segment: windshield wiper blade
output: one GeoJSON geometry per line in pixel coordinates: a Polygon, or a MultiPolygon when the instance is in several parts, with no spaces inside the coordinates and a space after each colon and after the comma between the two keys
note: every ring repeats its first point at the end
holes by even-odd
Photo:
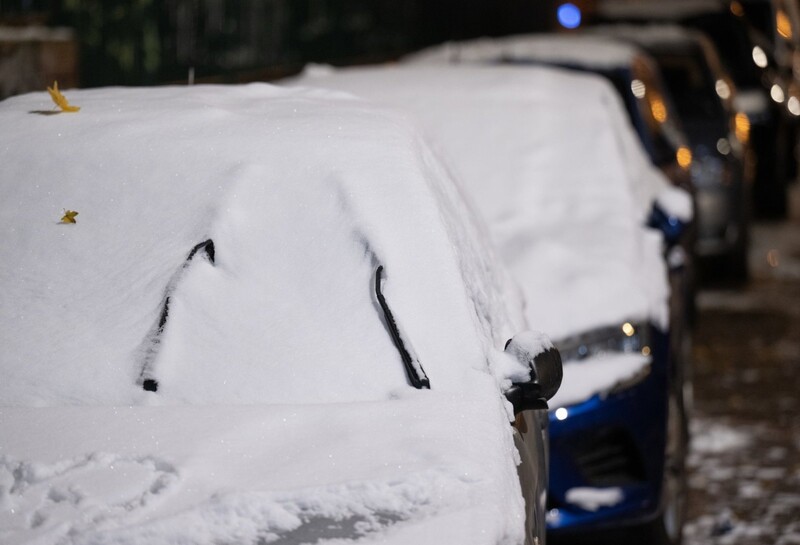
{"type": "Polygon", "coordinates": [[[192,248],[183,264],[170,280],[165,291],[161,312],[157,323],[146,339],[147,348],[145,354],[145,359],[140,374],[138,383],[145,391],[158,392],[158,381],[154,376],[152,366],[157,354],[161,338],[168,319],[171,297],[181,277],[199,251],[213,266],[215,262],[215,247],[212,239],[207,239],[192,248]]]}
{"type": "Polygon", "coordinates": [[[382,282],[383,266],[381,265],[376,269],[375,290],[377,298],[382,310],[394,344],[399,352],[411,385],[418,389],[430,389],[430,382],[423,368],[417,358],[412,355],[401,337],[398,326],[389,308],[382,291],[382,282]]]}

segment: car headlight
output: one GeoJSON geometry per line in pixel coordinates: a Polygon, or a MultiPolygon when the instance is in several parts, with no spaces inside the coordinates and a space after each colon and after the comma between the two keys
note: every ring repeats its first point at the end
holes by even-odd
{"type": "Polygon", "coordinates": [[[651,355],[650,328],[645,324],[640,324],[632,322],[626,322],[620,325],[600,328],[567,338],[555,343],[561,353],[562,361],[579,360],[608,353],[639,353],[646,356],[651,355]]]}

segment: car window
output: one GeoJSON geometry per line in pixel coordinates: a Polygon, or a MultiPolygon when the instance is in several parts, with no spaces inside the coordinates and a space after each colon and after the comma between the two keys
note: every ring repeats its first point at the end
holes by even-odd
{"type": "Polygon", "coordinates": [[[683,119],[723,119],[726,114],[719,94],[716,89],[717,83],[713,78],[711,69],[705,59],[699,46],[694,45],[684,51],[672,53],[665,51],[659,51],[654,53],[665,82],[679,114],[683,119]]]}
{"type": "Polygon", "coordinates": [[[688,24],[706,33],[714,43],[724,66],[738,87],[743,88],[760,86],[761,74],[760,70],[753,60],[753,47],[741,22],[725,11],[724,13],[708,14],[697,16],[687,20],[688,24]]]}
{"type": "Polygon", "coordinates": [[[656,165],[668,164],[674,160],[677,149],[682,143],[676,115],[669,99],[665,94],[657,76],[644,64],[639,62],[632,65],[630,71],[621,69],[605,71],[603,73],[612,83],[624,100],[625,106],[632,123],[636,127],[645,148],[656,165]]]}

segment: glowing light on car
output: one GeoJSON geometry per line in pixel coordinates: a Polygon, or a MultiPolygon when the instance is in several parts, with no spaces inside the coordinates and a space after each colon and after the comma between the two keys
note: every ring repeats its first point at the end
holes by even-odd
{"type": "Polygon", "coordinates": [[[730,4],[730,10],[735,16],[740,17],[744,16],[744,11],[743,7],[740,2],[739,2],[735,0],[730,4]]]}
{"type": "Polygon", "coordinates": [[[622,330],[625,335],[629,337],[633,336],[635,332],[635,328],[634,327],[631,323],[627,322],[622,325],[622,330]]]}
{"type": "Polygon", "coordinates": [[[785,99],[785,95],[783,90],[780,85],[776,83],[771,86],[770,95],[773,101],[777,103],[783,103],[785,99]]]}
{"type": "Polygon", "coordinates": [[[724,155],[728,155],[732,149],[729,141],[725,138],[720,138],[717,142],[716,148],[720,154],[724,155]]]}
{"type": "Polygon", "coordinates": [[[646,86],[642,81],[638,79],[634,79],[631,83],[631,89],[633,93],[636,98],[641,99],[645,97],[646,91],[646,86]]]}
{"type": "Polygon", "coordinates": [[[651,111],[653,116],[657,122],[662,123],[666,122],[667,118],[667,113],[666,106],[662,99],[658,96],[654,96],[650,103],[651,111]]]}
{"type": "Polygon", "coordinates": [[[731,97],[731,91],[730,87],[726,81],[722,79],[718,79],[715,84],[715,89],[717,94],[721,99],[726,100],[731,97]]]}
{"type": "Polygon", "coordinates": [[[692,154],[689,148],[685,146],[680,146],[676,153],[676,159],[680,167],[686,170],[690,168],[693,160],[692,154]]]}
{"type": "Polygon", "coordinates": [[[642,355],[647,356],[648,356],[651,354],[651,350],[649,346],[644,346],[641,351],[642,355]]]}
{"type": "Polygon", "coordinates": [[[558,408],[555,412],[555,416],[557,420],[561,421],[565,420],[568,416],[568,411],[567,409],[562,407],[563,408],[558,408]]]}
{"type": "Polygon", "coordinates": [[[743,143],[747,143],[749,139],[750,127],[750,122],[748,116],[744,113],[740,112],[736,114],[734,121],[735,133],[738,140],[743,143]]]}
{"type": "Polygon", "coordinates": [[[753,47],[752,54],[752,58],[754,62],[757,66],[761,68],[765,68],[768,64],[768,60],[765,51],[759,46],[757,45],[753,47]]]}
{"type": "Polygon", "coordinates": [[[569,3],[564,3],[557,8],[557,15],[558,21],[561,26],[568,29],[575,29],[580,25],[582,17],[581,11],[575,4],[569,3]]]}
{"type": "Polygon", "coordinates": [[[790,113],[795,116],[800,116],[800,99],[792,95],[787,102],[787,107],[790,113]]]}
{"type": "Polygon", "coordinates": [[[790,39],[792,38],[793,32],[791,22],[788,16],[784,10],[779,10],[776,15],[776,27],[778,32],[783,38],[790,39]]]}

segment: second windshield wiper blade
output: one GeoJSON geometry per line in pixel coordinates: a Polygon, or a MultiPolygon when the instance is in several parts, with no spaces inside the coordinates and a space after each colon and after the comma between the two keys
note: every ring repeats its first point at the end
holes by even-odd
{"type": "Polygon", "coordinates": [[[418,389],[430,389],[430,382],[423,368],[417,358],[413,356],[407,347],[400,333],[398,326],[382,292],[382,284],[383,266],[381,265],[376,269],[375,291],[377,298],[382,310],[393,341],[400,354],[409,380],[414,387],[418,389]]]}
{"type": "Polygon", "coordinates": [[[185,271],[190,265],[195,257],[199,253],[213,265],[215,264],[215,247],[212,239],[207,239],[192,248],[184,262],[170,280],[166,288],[159,318],[153,329],[148,335],[145,341],[145,355],[140,374],[138,384],[147,392],[157,392],[159,385],[152,367],[158,353],[162,335],[166,326],[169,315],[170,304],[172,295],[185,271]]]}

